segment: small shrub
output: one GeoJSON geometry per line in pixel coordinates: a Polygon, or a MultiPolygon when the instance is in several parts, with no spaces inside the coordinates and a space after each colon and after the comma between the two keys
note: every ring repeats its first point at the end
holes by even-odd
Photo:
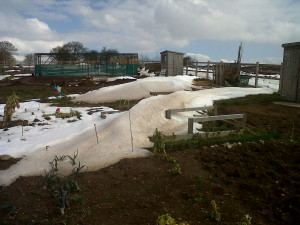
{"type": "Polygon", "coordinates": [[[7,98],[6,104],[4,108],[4,117],[3,121],[4,121],[3,125],[6,127],[11,121],[12,115],[15,111],[15,108],[20,108],[19,99],[20,101],[19,95],[18,97],[14,91],[13,90],[13,94],[7,98]]]}
{"type": "Polygon", "coordinates": [[[211,203],[211,205],[213,209],[213,211],[212,211],[210,216],[211,218],[212,219],[216,221],[220,221],[221,219],[221,213],[219,213],[219,210],[215,201],[216,200],[212,200],[211,203]]]}
{"type": "Polygon", "coordinates": [[[176,164],[176,165],[171,171],[172,174],[176,175],[181,174],[181,168],[179,164],[176,164]]]}
{"type": "Polygon", "coordinates": [[[153,150],[155,153],[158,152],[165,151],[165,146],[166,136],[162,133],[164,132],[158,131],[157,127],[153,135],[153,141],[154,143],[153,150]]]}
{"type": "Polygon", "coordinates": [[[237,224],[239,225],[251,225],[251,219],[252,219],[248,214],[246,215],[242,218],[240,223],[237,224]]]}
{"type": "Polygon", "coordinates": [[[189,225],[188,223],[184,222],[177,223],[175,219],[173,218],[168,214],[164,214],[160,216],[159,216],[157,220],[157,225],[189,225]]]}
{"type": "Polygon", "coordinates": [[[84,166],[81,166],[80,162],[76,163],[76,158],[78,154],[78,150],[76,154],[75,152],[73,156],[65,155],[58,157],[56,155],[52,162],[49,162],[51,166],[50,171],[46,172],[44,176],[44,180],[46,181],[46,188],[50,191],[51,195],[55,198],[59,206],[61,214],[65,214],[64,213],[65,208],[69,206],[69,200],[72,200],[76,202],[83,202],[83,200],[80,196],[76,195],[72,195],[72,192],[80,190],[79,183],[78,185],[77,179],[80,173],[84,166]],[[73,169],[70,175],[64,177],[60,177],[58,172],[59,170],[59,163],[63,161],[65,158],[69,158],[70,162],[73,167],[73,169]]]}

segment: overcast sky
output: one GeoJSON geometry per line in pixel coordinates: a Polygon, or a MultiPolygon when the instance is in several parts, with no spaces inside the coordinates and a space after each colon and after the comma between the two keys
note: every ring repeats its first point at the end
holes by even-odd
{"type": "Polygon", "coordinates": [[[300,0],[151,0],[0,0],[0,41],[9,41],[17,47],[19,58],[28,53],[43,52],[49,52],[52,48],[71,41],[79,41],[90,49],[100,50],[105,46],[109,48],[117,48],[120,52],[137,53],[147,55],[152,57],[159,56],[161,51],[168,50],[179,51],[190,55],[203,61],[235,60],[240,42],[244,45],[242,62],[248,62],[281,63],[283,51],[281,44],[300,41],[300,0]]]}

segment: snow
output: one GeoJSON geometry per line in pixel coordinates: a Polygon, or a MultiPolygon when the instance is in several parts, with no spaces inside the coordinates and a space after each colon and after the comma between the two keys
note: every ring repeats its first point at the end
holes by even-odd
{"type": "MultiPolygon", "coordinates": [[[[110,114],[104,119],[100,117],[101,112],[114,110],[106,107],[80,108],[60,107],[61,112],[70,112],[70,110],[78,110],[82,115],[81,120],[75,117],[68,119],[61,119],[51,115],[51,120],[46,120],[42,114],[54,114],[57,108],[45,103],[40,103],[36,101],[23,102],[13,115],[13,120],[27,120],[31,123],[38,119],[34,126],[24,126],[22,135],[22,126],[13,127],[6,131],[0,128],[0,155],[8,154],[14,157],[23,157],[18,163],[13,165],[9,169],[0,171],[0,185],[8,185],[20,176],[43,175],[45,170],[49,170],[49,163],[57,155],[72,155],[78,150],[78,160],[90,171],[99,169],[115,163],[124,158],[143,157],[152,154],[144,148],[153,146],[148,137],[157,129],[167,134],[182,134],[187,133],[187,119],[195,112],[187,112],[177,113],[170,119],[165,119],[165,110],[177,108],[209,106],[213,104],[213,100],[240,97],[251,94],[265,93],[270,94],[276,91],[276,84],[271,84],[259,80],[260,88],[247,88],[233,87],[217,88],[198,91],[190,91],[194,76],[177,76],[175,77],[150,77],[132,82],[104,88],[81,95],[74,95],[74,101],[99,102],[122,100],[143,99],[128,111],[110,114]],[[150,92],[174,92],[167,95],[150,96],[150,92]],[[132,129],[133,142],[131,145],[130,122],[132,129]],[[38,123],[48,123],[39,127],[38,123]],[[90,115],[91,110],[96,111],[90,115]],[[98,139],[97,144],[96,132],[98,139]]],[[[65,173],[69,171],[67,162],[60,169],[65,173]]],[[[0,107],[0,114],[4,109],[4,103],[0,107]]],[[[3,115],[0,120],[3,120],[3,115]]]]}

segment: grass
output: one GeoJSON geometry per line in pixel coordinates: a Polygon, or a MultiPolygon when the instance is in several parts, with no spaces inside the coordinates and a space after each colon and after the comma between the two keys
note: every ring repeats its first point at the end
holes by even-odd
{"type": "Polygon", "coordinates": [[[250,142],[262,140],[279,139],[282,137],[278,134],[271,134],[265,133],[255,134],[244,132],[246,133],[240,134],[233,134],[228,136],[222,137],[215,137],[206,139],[188,140],[182,140],[170,142],[166,142],[165,147],[165,149],[169,151],[174,150],[174,151],[179,150],[184,150],[192,148],[198,148],[204,146],[218,144],[229,143],[246,142],[250,142]]]}
{"type": "Polygon", "coordinates": [[[125,100],[120,100],[112,102],[94,103],[75,102],[71,101],[73,99],[69,97],[64,97],[62,98],[54,99],[50,101],[52,104],[52,105],[60,107],[95,107],[104,106],[119,110],[127,110],[129,109],[138,103],[141,100],[129,100],[131,101],[125,100]]]}
{"type": "Polygon", "coordinates": [[[20,102],[22,102],[29,99],[35,99],[39,98],[41,99],[45,99],[49,97],[54,95],[54,91],[51,88],[47,87],[42,87],[14,88],[10,86],[11,87],[1,87],[0,90],[0,103],[4,104],[9,96],[11,95],[12,91],[16,91],[15,92],[20,98],[20,102]]]}
{"type": "Polygon", "coordinates": [[[244,97],[230,99],[220,100],[216,100],[214,101],[214,105],[240,105],[259,104],[264,104],[276,101],[280,101],[281,99],[279,94],[278,93],[275,93],[271,94],[264,94],[252,95],[248,95],[244,97]]]}

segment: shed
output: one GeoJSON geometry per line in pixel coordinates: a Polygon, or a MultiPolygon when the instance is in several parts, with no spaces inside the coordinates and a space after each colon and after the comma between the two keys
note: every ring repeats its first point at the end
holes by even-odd
{"type": "Polygon", "coordinates": [[[182,75],[183,73],[183,57],[184,53],[177,52],[171,51],[167,51],[167,50],[160,53],[161,55],[161,70],[164,71],[165,71],[165,75],[168,76],[182,75]]]}
{"type": "Polygon", "coordinates": [[[282,99],[287,101],[300,103],[300,42],[295,42],[293,43],[288,43],[282,44],[283,49],[284,47],[283,59],[281,75],[280,80],[280,94],[282,99]]]}

